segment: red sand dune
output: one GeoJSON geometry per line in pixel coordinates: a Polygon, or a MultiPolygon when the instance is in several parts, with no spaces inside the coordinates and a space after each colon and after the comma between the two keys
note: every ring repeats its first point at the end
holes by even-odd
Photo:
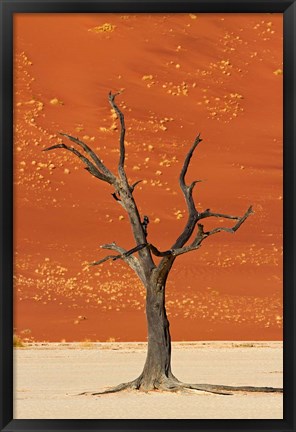
{"type": "MultiPolygon", "coordinates": [[[[188,180],[203,179],[196,187],[195,196],[198,209],[242,215],[251,203],[256,211],[234,236],[223,232],[207,240],[199,251],[178,257],[169,279],[167,289],[167,304],[173,340],[281,340],[282,333],[282,16],[278,14],[181,14],[177,15],[65,14],[23,14],[15,17],[15,311],[15,332],[23,338],[48,341],[73,340],[145,340],[144,290],[132,272],[120,261],[89,268],[88,263],[104,256],[98,245],[114,240],[123,247],[132,248],[134,243],[123,209],[111,198],[112,188],[89,175],[74,156],[63,151],[43,153],[43,149],[60,141],[59,130],[77,136],[94,148],[110,168],[116,169],[118,158],[118,130],[107,100],[108,91],[124,91],[117,100],[125,115],[127,127],[126,142],[126,168],[130,180],[144,179],[135,192],[141,213],[150,216],[149,240],[161,249],[168,249],[182,230],[186,219],[186,207],[178,185],[178,177],[184,156],[199,131],[203,139],[194,156],[188,175],[188,180]]],[[[224,222],[208,221],[206,226],[224,222]]]]}

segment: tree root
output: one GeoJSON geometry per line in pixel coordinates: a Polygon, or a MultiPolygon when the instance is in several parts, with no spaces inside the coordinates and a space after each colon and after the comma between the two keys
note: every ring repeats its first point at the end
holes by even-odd
{"type": "Polygon", "coordinates": [[[244,393],[283,393],[283,388],[265,387],[243,386],[231,386],[223,385],[201,384],[182,384],[186,388],[202,391],[219,394],[226,395],[232,395],[232,392],[237,393],[239,392],[244,393]]]}
{"type": "Polygon", "coordinates": [[[129,390],[136,390],[144,392],[154,391],[175,392],[185,392],[188,390],[193,390],[211,393],[221,395],[233,395],[233,393],[283,393],[283,388],[267,387],[241,386],[215,385],[216,384],[191,384],[180,382],[179,380],[166,378],[157,382],[155,381],[151,386],[144,386],[142,382],[142,376],[130,382],[123,383],[114,387],[108,388],[108,389],[96,392],[85,392],[78,394],[80,395],[97,396],[129,390]]]}

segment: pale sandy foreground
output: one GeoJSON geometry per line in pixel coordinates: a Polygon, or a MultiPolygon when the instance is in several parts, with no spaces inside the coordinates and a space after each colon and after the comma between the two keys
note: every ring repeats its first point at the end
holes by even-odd
{"type": "MultiPolygon", "coordinates": [[[[141,418],[220,419],[279,419],[283,417],[283,401],[282,394],[236,394],[229,397],[202,392],[190,391],[186,393],[143,393],[130,391],[93,397],[76,395],[81,392],[102,389],[136,378],[141,372],[145,359],[145,343],[52,344],[37,344],[15,350],[14,368],[15,380],[14,419],[108,419],[141,418]]],[[[207,383],[233,385],[269,386],[282,387],[283,376],[282,359],[282,342],[182,342],[173,344],[173,372],[180,380],[193,383],[207,383]]]]}

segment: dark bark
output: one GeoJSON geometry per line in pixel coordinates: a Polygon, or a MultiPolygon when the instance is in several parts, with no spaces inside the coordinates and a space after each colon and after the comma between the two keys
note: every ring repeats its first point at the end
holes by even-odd
{"type": "Polygon", "coordinates": [[[142,372],[140,376],[131,382],[123,383],[115,387],[106,390],[95,392],[85,392],[80,395],[90,395],[95,396],[127,390],[154,391],[189,391],[191,390],[216,394],[221,395],[231,395],[238,392],[243,393],[283,393],[283,388],[244,386],[232,386],[216,384],[208,384],[204,383],[198,384],[184,383],[179,381],[173,374],[171,367],[171,341],[169,321],[167,317],[165,305],[165,288],[166,280],[162,278],[155,271],[152,275],[150,283],[146,287],[146,311],[148,335],[148,346],[145,364],[142,372]]]}
{"type": "Polygon", "coordinates": [[[152,277],[152,282],[146,287],[146,311],[148,335],[148,345],[147,356],[141,379],[141,388],[145,390],[152,390],[159,387],[167,380],[171,377],[171,338],[170,334],[169,323],[166,312],[165,303],[165,281],[155,281],[152,277]]]}
{"type": "Polygon", "coordinates": [[[233,216],[222,213],[214,213],[208,209],[200,213],[196,209],[193,194],[194,187],[200,179],[186,185],[186,176],[189,165],[195,150],[201,141],[199,134],[185,157],[179,178],[180,187],[185,199],[188,212],[188,217],[185,227],[170,249],[162,252],[158,248],[147,241],[149,217],[144,215],[143,222],[135,200],[133,194],[135,188],[140,181],[129,184],[125,169],[125,122],[123,114],[115,102],[116,95],[109,92],[109,103],[117,114],[120,124],[118,176],[111,172],[93,150],[82,141],[68,134],[61,134],[82,149],[90,159],[74,148],[63,144],[55,144],[44,151],[62,149],[72,153],[84,163],[88,172],[99,180],[109,183],[114,189],[112,195],[116,202],[122,206],[127,213],[135,243],[133,248],[126,250],[115,243],[106,244],[100,247],[119,253],[115,255],[109,255],[90,264],[98,265],[110,260],[122,259],[128,264],[142,281],[146,289],[146,311],[148,334],[148,348],[146,360],[142,374],[135,380],[101,392],[84,393],[94,395],[99,394],[112,393],[128,389],[137,389],[148,391],[157,389],[171,391],[190,389],[220,394],[231,394],[231,392],[282,392],[282,389],[265,387],[239,387],[210,384],[191,384],[181,383],[173,374],[171,370],[171,340],[168,320],[165,305],[165,294],[167,278],[177,256],[200,248],[203,241],[209,237],[222,231],[230,233],[235,233],[253,212],[250,206],[243,216],[233,216]],[[209,217],[215,217],[236,220],[236,224],[231,227],[217,227],[206,233],[202,224],[198,223],[200,220],[209,217]],[[152,254],[162,258],[158,266],[153,262],[152,254]],[[138,258],[133,255],[138,252],[138,258]]]}

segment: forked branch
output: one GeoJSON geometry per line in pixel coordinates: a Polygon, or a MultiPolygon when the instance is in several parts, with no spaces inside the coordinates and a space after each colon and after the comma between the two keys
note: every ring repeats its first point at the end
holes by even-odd
{"type": "MultiPolygon", "coordinates": [[[[197,180],[193,182],[189,185],[187,185],[185,180],[188,168],[192,157],[196,148],[201,141],[200,135],[199,133],[193,144],[189,150],[186,156],[180,173],[179,180],[180,187],[183,193],[186,203],[188,211],[188,219],[184,228],[182,232],[175,242],[172,246],[170,250],[179,249],[183,247],[193,234],[199,215],[196,208],[193,196],[193,190],[195,185],[202,180],[197,180]]],[[[175,257],[171,254],[164,257],[158,267],[159,274],[162,275],[168,274],[173,264],[175,257]]]]}
{"type": "Polygon", "coordinates": [[[173,248],[164,251],[160,251],[157,247],[150,243],[144,243],[139,245],[134,248],[119,255],[111,255],[97,262],[93,263],[93,265],[100,264],[104,262],[109,259],[123,259],[130,256],[134,253],[143,249],[146,248],[150,249],[153,254],[158,257],[176,257],[191,251],[197,250],[200,246],[203,241],[210,236],[219,232],[224,231],[230,233],[235,233],[244,222],[253,212],[252,206],[251,205],[242,217],[236,216],[224,215],[224,218],[233,219],[237,219],[237,223],[232,227],[218,227],[210,231],[205,232],[203,225],[199,223],[197,233],[194,239],[190,245],[184,246],[180,248],[173,248]]]}
{"type": "Polygon", "coordinates": [[[215,213],[208,209],[201,213],[196,210],[194,199],[192,194],[194,186],[201,180],[197,180],[188,185],[187,186],[185,178],[194,152],[199,143],[202,141],[199,133],[193,144],[186,156],[184,162],[179,179],[180,186],[186,201],[188,212],[188,219],[183,231],[171,248],[168,251],[162,252],[157,256],[164,256],[158,267],[158,271],[160,275],[166,275],[171,268],[176,257],[185,253],[198,249],[203,241],[210,236],[219,232],[226,231],[224,232],[234,233],[253,212],[252,207],[250,207],[243,216],[235,216],[219,213],[215,213]],[[197,233],[192,243],[186,246],[185,245],[192,236],[197,223],[201,220],[209,217],[213,217],[233,220],[237,220],[237,223],[232,227],[218,227],[208,232],[204,232],[203,225],[199,224],[197,233]]]}
{"type": "Polygon", "coordinates": [[[196,210],[194,200],[192,195],[193,189],[196,183],[200,182],[202,180],[198,180],[193,182],[189,185],[186,184],[185,179],[186,174],[192,157],[195,150],[198,145],[202,140],[199,133],[192,146],[186,156],[184,162],[180,175],[179,180],[180,186],[185,198],[186,203],[188,208],[189,215],[192,216],[196,213],[196,210]]]}
{"type": "MultiPolygon", "coordinates": [[[[208,237],[209,236],[215,234],[219,232],[223,231],[231,233],[235,233],[244,222],[250,215],[254,213],[252,206],[250,206],[246,212],[242,217],[236,217],[225,215],[222,216],[225,218],[232,219],[236,219],[238,220],[236,224],[231,228],[223,227],[218,227],[206,233],[208,237]]],[[[215,214],[211,214],[214,216],[216,215],[215,214]]],[[[215,216],[217,217],[219,217],[220,216],[215,216]]]]}
{"type": "Polygon", "coordinates": [[[150,219],[145,215],[142,222],[133,194],[134,189],[141,180],[129,185],[124,167],[125,159],[125,122],[123,114],[115,102],[115,98],[120,94],[109,92],[109,103],[119,118],[120,124],[120,155],[118,165],[119,179],[114,175],[90,147],[82,141],[68,134],[60,133],[65,137],[83,149],[90,159],[85,156],[73,147],[68,146],[63,143],[54,145],[45,149],[44,151],[54,150],[62,148],[72,153],[84,163],[87,169],[93,176],[114,186],[115,191],[112,195],[115,200],[122,205],[128,214],[137,246],[127,251],[113,243],[101,247],[118,252],[118,255],[109,255],[91,264],[98,265],[110,260],[122,259],[127,262],[130,266],[139,276],[143,281],[148,275],[150,270],[156,267],[151,254],[163,258],[157,269],[160,273],[168,273],[175,259],[179,255],[198,249],[203,241],[210,236],[222,231],[234,233],[253,212],[251,206],[242,217],[213,212],[208,208],[200,214],[196,208],[193,196],[193,189],[200,180],[196,180],[187,185],[186,176],[194,151],[202,140],[199,133],[186,156],[179,177],[179,184],[185,199],[188,211],[188,220],[182,232],[170,249],[165,251],[159,251],[157,247],[147,241],[147,227],[150,219]],[[228,219],[237,221],[233,227],[217,227],[205,233],[202,225],[197,223],[201,220],[210,217],[228,219]],[[196,236],[190,245],[186,245],[192,236],[197,224],[198,228],[196,236]],[[139,259],[133,256],[134,252],[139,252],[139,259]]]}
{"type": "Polygon", "coordinates": [[[107,177],[109,178],[112,183],[114,183],[116,179],[116,178],[113,174],[104,164],[94,151],[85,143],[77,138],[74,137],[68,134],[60,132],[60,135],[65,137],[69,139],[71,141],[83,148],[83,149],[93,160],[97,166],[100,171],[107,177]]]}
{"type": "Polygon", "coordinates": [[[92,162],[73,147],[68,146],[63,143],[59,144],[57,144],[49,147],[43,150],[44,151],[49,151],[62,148],[72,153],[80,159],[86,166],[86,170],[95,177],[110,184],[115,184],[115,178],[112,173],[112,178],[109,174],[107,175],[103,172],[100,171],[92,162]]]}
{"type": "Polygon", "coordinates": [[[223,231],[234,234],[250,215],[254,213],[251,205],[242,217],[226,215],[222,215],[228,219],[237,219],[237,223],[232,227],[218,227],[204,233],[204,228],[202,224],[198,224],[198,231],[196,237],[190,245],[180,248],[172,250],[172,256],[176,256],[198,249],[203,241],[210,236],[219,232],[223,231]]]}
{"type": "Polygon", "coordinates": [[[99,265],[107,261],[107,260],[111,260],[115,261],[119,259],[122,259],[126,261],[130,264],[132,263],[136,263],[140,265],[139,261],[131,255],[142,250],[146,248],[150,249],[155,256],[162,257],[174,254],[173,253],[173,250],[169,250],[161,252],[155,246],[150,243],[146,243],[140,244],[133,248],[127,251],[114,243],[110,244],[102,245],[101,248],[106,249],[113,250],[121,253],[117,255],[109,255],[101,259],[101,260],[90,263],[93,267],[95,265],[99,265]]]}
{"type": "Polygon", "coordinates": [[[140,277],[143,282],[145,281],[145,276],[143,270],[139,261],[133,254],[143,249],[147,244],[142,244],[135,247],[127,251],[123,248],[119,246],[114,242],[113,243],[101,245],[100,248],[104,249],[111,250],[118,252],[120,254],[114,255],[109,255],[105,257],[100,260],[90,263],[91,267],[92,266],[100,265],[109,260],[115,261],[121,259],[127,263],[136,273],[140,277]]]}

